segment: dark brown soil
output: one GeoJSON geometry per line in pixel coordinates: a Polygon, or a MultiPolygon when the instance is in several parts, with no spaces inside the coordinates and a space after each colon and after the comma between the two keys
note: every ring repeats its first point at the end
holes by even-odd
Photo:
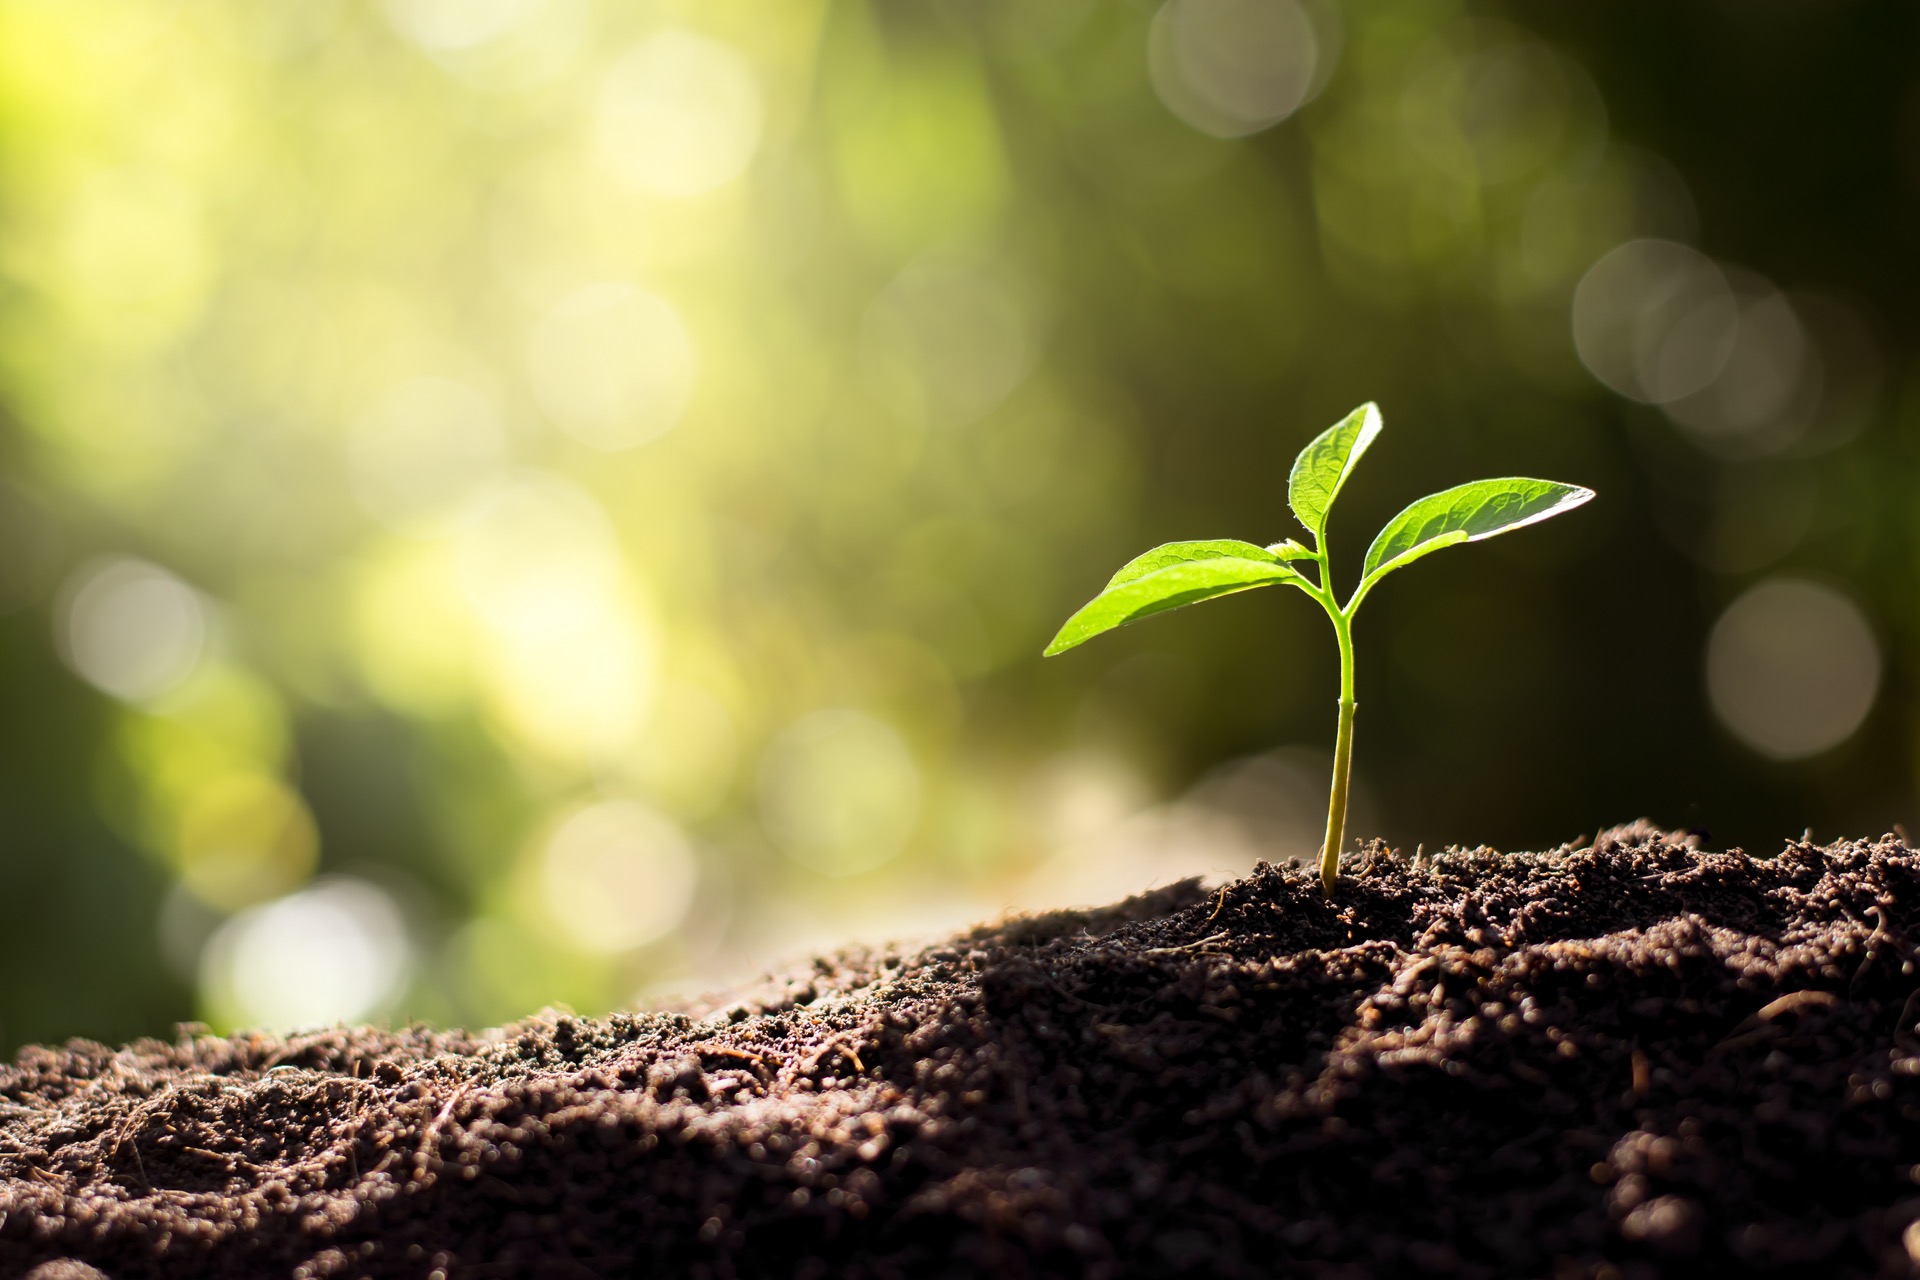
{"type": "Polygon", "coordinates": [[[1920,1250],[1919,858],[1900,841],[1791,847],[1772,860],[1712,852],[1639,825],[1604,834],[1591,849],[1531,855],[1451,852],[1417,865],[1383,858],[1327,901],[1302,871],[1267,867],[1213,895],[1188,883],[1109,910],[1016,920],[922,951],[843,954],[706,1012],[585,1019],[551,1015],[487,1034],[360,1030],[26,1050],[0,1077],[0,1276],[64,1277],[957,1276],[1392,1276],[1913,1275],[1920,1250]]]}

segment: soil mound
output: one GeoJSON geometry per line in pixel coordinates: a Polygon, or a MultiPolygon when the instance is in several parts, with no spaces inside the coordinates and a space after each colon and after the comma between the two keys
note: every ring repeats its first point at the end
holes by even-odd
{"type": "Polygon", "coordinates": [[[1383,850],[1329,902],[1302,870],[1265,867],[1215,893],[1188,882],[1107,910],[1021,918],[922,950],[840,954],[708,1009],[591,1019],[549,1015],[485,1034],[367,1030],[28,1049],[0,1073],[0,1275],[56,1280],[96,1277],[778,1277],[1410,1275],[1612,1277],[1722,1273],[1908,1276],[1920,1254],[1919,858],[1899,840],[1791,846],[1772,859],[1717,853],[1639,824],[1603,834],[1591,848],[1512,856],[1456,851],[1410,863],[1383,850]]]}

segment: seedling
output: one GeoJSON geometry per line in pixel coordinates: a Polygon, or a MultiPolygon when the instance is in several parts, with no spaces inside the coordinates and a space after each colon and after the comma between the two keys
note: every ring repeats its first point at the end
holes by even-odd
{"type": "Polygon", "coordinates": [[[1333,624],[1341,658],[1339,714],[1326,836],[1320,852],[1320,875],[1327,894],[1333,893],[1345,834],[1355,709],[1352,620],[1368,594],[1388,574],[1442,548],[1482,540],[1556,516],[1593,498],[1593,490],[1557,482],[1515,477],[1474,481],[1417,500],[1388,522],[1367,550],[1359,583],[1343,607],[1333,592],[1326,529],[1329,512],[1354,466],[1383,427],[1379,410],[1370,402],[1315,438],[1296,458],[1289,477],[1288,504],[1313,541],[1311,548],[1291,539],[1264,547],[1234,539],[1165,543],[1123,565],[1100,594],[1070,617],[1044,651],[1047,657],[1066,651],[1101,633],[1188,604],[1273,584],[1294,585],[1319,603],[1333,624]],[[1295,566],[1318,568],[1312,578],[1295,566]]]}

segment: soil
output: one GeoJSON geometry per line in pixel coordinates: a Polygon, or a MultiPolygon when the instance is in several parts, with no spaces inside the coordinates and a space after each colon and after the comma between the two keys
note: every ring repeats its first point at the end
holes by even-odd
{"type": "Polygon", "coordinates": [[[28,1049],[0,1073],[0,1275],[47,1280],[158,1277],[857,1277],[1913,1275],[1920,1272],[1920,858],[1900,840],[1790,846],[1771,859],[1709,851],[1643,824],[1604,833],[1588,848],[1509,856],[1482,849],[1408,861],[1377,846],[1330,903],[1303,870],[1268,866],[1213,893],[1190,881],[1109,909],[1016,919],[924,949],[845,952],[705,1008],[589,1019],[551,1014],[487,1033],[362,1029],[28,1049]]]}

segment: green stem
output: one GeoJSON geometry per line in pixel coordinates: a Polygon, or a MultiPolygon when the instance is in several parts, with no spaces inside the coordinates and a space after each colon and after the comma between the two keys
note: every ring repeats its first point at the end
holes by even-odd
{"type": "Polygon", "coordinates": [[[1332,895],[1338,875],[1339,857],[1344,842],[1349,790],[1354,716],[1356,708],[1354,693],[1354,665],[1350,617],[1347,613],[1329,608],[1338,638],[1341,667],[1341,684],[1338,724],[1326,835],[1321,856],[1321,878],[1326,894],[1332,895]]]}

